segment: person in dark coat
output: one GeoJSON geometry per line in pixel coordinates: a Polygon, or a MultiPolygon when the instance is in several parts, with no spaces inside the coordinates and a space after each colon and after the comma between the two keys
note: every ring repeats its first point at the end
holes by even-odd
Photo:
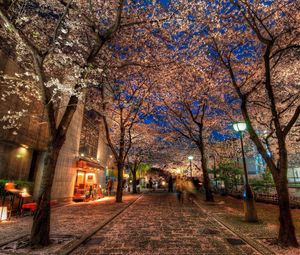
{"type": "Polygon", "coordinates": [[[149,188],[151,192],[153,189],[153,184],[152,177],[150,177],[149,182],[149,188]]]}
{"type": "Polygon", "coordinates": [[[112,192],[113,184],[113,180],[110,178],[107,183],[107,195],[110,196],[111,196],[112,192]]]}
{"type": "Polygon", "coordinates": [[[170,175],[168,181],[168,192],[173,192],[173,179],[172,175],[170,175]]]}

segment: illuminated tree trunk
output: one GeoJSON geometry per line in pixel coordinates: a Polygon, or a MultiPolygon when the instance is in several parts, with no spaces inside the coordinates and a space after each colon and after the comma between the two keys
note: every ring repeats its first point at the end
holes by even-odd
{"type": "Polygon", "coordinates": [[[31,246],[45,246],[50,244],[50,224],[51,210],[50,205],[51,197],[51,193],[55,171],[57,160],[62,146],[65,140],[65,136],[61,138],[57,138],[57,141],[54,141],[52,145],[48,147],[47,155],[44,162],[44,170],[39,194],[37,204],[37,211],[36,211],[33,219],[33,223],[31,231],[31,246]]]}
{"type": "Polygon", "coordinates": [[[212,192],[210,180],[207,167],[207,163],[204,146],[202,138],[200,139],[200,143],[198,147],[201,155],[201,165],[203,173],[203,183],[205,190],[205,200],[208,201],[214,201],[213,192],[212,192]]]}

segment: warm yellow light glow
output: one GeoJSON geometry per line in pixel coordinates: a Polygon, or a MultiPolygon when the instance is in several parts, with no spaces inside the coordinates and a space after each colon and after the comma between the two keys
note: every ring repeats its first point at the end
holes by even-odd
{"type": "Polygon", "coordinates": [[[16,157],[19,158],[23,158],[21,157],[25,156],[26,152],[27,154],[27,149],[24,148],[24,147],[20,147],[17,149],[17,153],[16,157]]]}
{"type": "Polygon", "coordinates": [[[21,144],[22,147],[26,149],[27,149],[29,148],[30,147],[24,144],[21,144]]]}

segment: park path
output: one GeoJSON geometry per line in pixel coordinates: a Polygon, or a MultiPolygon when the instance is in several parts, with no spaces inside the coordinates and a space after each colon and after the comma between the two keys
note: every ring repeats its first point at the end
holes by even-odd
{"type": "Polygon", "coordinates": [[[220,255],[227,254],[259,254],[250,246],[244,242],[237,236],[205,213],[191,202],[187,201],[182,206],[176,199],[175,194],[161,192],[159,193],[151,193],[145,194],[139,198],[136,202],[103,228],[93,235],[90,239],[72,252],[77,255],[90,254],[109,255],[107,254],[130,255],[144,254],[147,255],[169,255],[216,254],[220,255]]]}

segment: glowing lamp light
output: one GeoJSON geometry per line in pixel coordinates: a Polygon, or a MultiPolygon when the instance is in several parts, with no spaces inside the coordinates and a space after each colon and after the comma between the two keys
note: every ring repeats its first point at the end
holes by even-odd
{"type": "Polygon", "coordinates": [[[246,123],[242,122],[237,122],[233,124],[233,126],[234,130],[238,132],[242,132],[246,130],[247,128],[247,127],[246,123]]]}
{"type": "Polygon", "coordinates": [[[29,146],[25,144],[21,144],[22,147],[26,149],[29,149],[29,146]]]}
{"type": "Polygon", "coordinates": [[[82,158],[83,157],[86,155],[83,153],[80,154],[82,158]]]}
{"type": "Polygon", "coordinates": [[[194,157],[191,155],[189,156],[188,157],[189,160],[193,160],[194,157]]]}
{"type": "Polygon", "coordinates": [[[26,197],[30,196],[30,195],[25,187],[24,189],[23,187],[21,194],[22,197],[26,197]]]}
{"type": "Polygon", "coordinates": [[[165,186],[166,182],[164,181],[162,181],[162,185],[165,186]]]}
{"type": "Polygon", "coordinates": [[[4,207],[0,207],[0,221],[8,220],[7,219],[7,207],[6,206],[4,207]]]}

